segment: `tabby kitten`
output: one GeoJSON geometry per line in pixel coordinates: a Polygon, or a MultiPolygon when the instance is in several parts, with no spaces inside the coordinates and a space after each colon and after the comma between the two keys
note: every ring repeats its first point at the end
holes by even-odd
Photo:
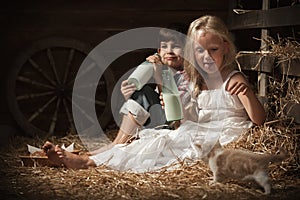
{"type": "Polygon", "coordinates": [[[268,165],[271,163],[279,163],[287,157],[286,153],[282,151],[278,155],[268,154],[261,154],[250,152],[244,150],[230,149],[223,149],[218,141],[217,143],[208,155],[208,160],[209,166],[213,173],[213,183],[220,182],[230,179],[245,180],[249,180],[254,179],[260,186],[264,188],[265,194],[270,194],[271,190],[270,179],[268,173],[268,165]]]}

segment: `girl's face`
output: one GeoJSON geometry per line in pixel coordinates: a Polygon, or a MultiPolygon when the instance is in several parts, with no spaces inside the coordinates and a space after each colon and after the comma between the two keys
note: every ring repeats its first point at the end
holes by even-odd
{"type": "Polygon", "coordinates": [[[197,31],[196,42],[197,42],[194,46],[194,54],[196,61],[196,62],[201,69],[208,74],[213,74],[219,71],[221,71],[224,60],[224,55],[227,53],[228,49],[228,43],[226,42],[216,34],[209,32],[205,32],[202,30],[197,31]]]}
{"type": "Polygon", "coordinates": [[[182,59],[183,51],[183,45],[174,41],[163,41],[161,42],[160,43],[160,47],[158,50],[158,52],[161,58],[162,63],[171,67],[175,69],[178,69],[182,67],[183,63],[183,57],[182,59]]]}

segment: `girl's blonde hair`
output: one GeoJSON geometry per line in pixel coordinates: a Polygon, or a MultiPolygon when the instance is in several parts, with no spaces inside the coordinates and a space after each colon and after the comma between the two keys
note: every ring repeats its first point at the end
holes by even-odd
{"type": "MultiPolygon", "coordinates": [[[[187,35],[187,40],[185,48],[185,55],[184,68],[190,81],[194,84],[195,88],[194,95],[198,95],[203,85],[205,85],[203,78],[198,70],[202,70],[200,67],[196,67],[197,65],[194,54],[193,41],[197,40],[196,39],[197,33],[200,29],[206,32],[210,32],[219,36],[228,43],[229,48],[227,53],[224,58],[223,66],[229,67],[233,67],[232,63],[234,62],[236,53],[236,49],[231,36],[226,26],[223,21],[219,18],[215,16],[205,15],[195,20],[190,24],[187,35]]],[[[204,70],[203,73],[202,74],[205,74],[204,70]]]]}

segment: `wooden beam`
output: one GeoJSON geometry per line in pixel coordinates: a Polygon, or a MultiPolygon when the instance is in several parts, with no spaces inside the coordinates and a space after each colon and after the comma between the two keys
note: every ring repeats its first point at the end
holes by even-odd
{"type": "Polygon", "coordinates": [[[248,10],[240,14],[231,15],[229,19],[228,20],[228,26],[230,30],[236,30],[256,28],[269,28],[273,27],[292,26],[300,25],[300,5],[295,5],[297,6],[291,6],[276,8],[274,8],[266,10],[248,10]]]}
{"type": "Polygon", "coordinates": [[[78,31],[90,31],[94,30],[101,31],[121,31],[139,27],[155,26],[156,27],[163,27],[175,22],[179,22],[187,24],[204,14],[213,14],[225,18],[227,14],[227,10],[221,11],[185,11],[142,11],[138,10],[134,11],[106,11],[108,10],[100,12],[72,12],[74,11],[66,12],[57,11],[39,12],[29,12],[23,13],[19,12],[9,13],[4,13],[7,15],[0,15],[0,19],[1,25],[0,32],[19,31],[28,31],[32,30],[45,31],[57,31],[61,30],[78,31]]]}
{"type": "MultiPolygon", "coordinates": [[[[267,74],[262,72],[258,72],[258,90],[259,96],[264,97],[266,96],[267,91],[267,74]]],[[[268,11],[270,6],[269,7],[270,1],[271,0],[263,0],[262,7],[262,11],[268,11]]],[[[268,29],[264,28],[261,31],[261,38],[267,38],[268,34],[268,29]]],[[[262,40],[260,49],[266,51],[267,49],[267,45],[266,47],[265,41],[262,40]]]]}
{"type": "Polygon", "coordinates": [[[228,2],[230,0],[211,0],[207,1],[191,0],[174,0],[170,1],[154,0],[140,1],[142,0],[111,0],[107,1],[103,0],[84,0],[86,1],[79,0],[65,1],[57,0],[53,0],[45,2],[38,0],[27,0],[26,2],[23,0],[12,0],[8,1],[2,1],[0,9],[0,14],[4,11],[17,11],[15,10],[24,11],[75,11],[96,12],[100,13],[104,10],[120,11],[125,10],[130,11],[141,10],[146,11],[153,10],[151,11],[160,10],[158,11],[165,10],[169,11],[172,10],[178,11],[183,10],[195,10],[193,11],[202,10],[214,11],[217,10],[227,10],[228,2]]]}

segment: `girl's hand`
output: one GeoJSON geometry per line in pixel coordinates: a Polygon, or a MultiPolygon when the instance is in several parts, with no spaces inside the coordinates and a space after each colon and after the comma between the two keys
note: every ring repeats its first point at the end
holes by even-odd
{"type": "Polygon", "coordinates": [[[264,122],[266,118],[266,114],[263,106],[262,106],[253,90],[249,87],[249,83],[241,73],[237,73],[231,77],[225,89],[233,95],[237,95],[239,99],[243,105],[249,117],[254,124],[258,125],[262,125],[264,122]]]}
{"type": "Polygon", "coordinates": [[[121,92],[123,95],[126,101],[127,101],[136,90],[136,86],[133,84],[128,84],[128,80],[126,80],[122,82],[121,85],[121,92]]]}
{"type": "Polygon", "coordinates": [[[244,82],[241,82],[237,81],[233,83],[232,83],[228,86],[227,91],[232,95],[239,95],[239,94],[243,95],[247,95],[247,94],[250,90],[249,86],[244,82]]]}

